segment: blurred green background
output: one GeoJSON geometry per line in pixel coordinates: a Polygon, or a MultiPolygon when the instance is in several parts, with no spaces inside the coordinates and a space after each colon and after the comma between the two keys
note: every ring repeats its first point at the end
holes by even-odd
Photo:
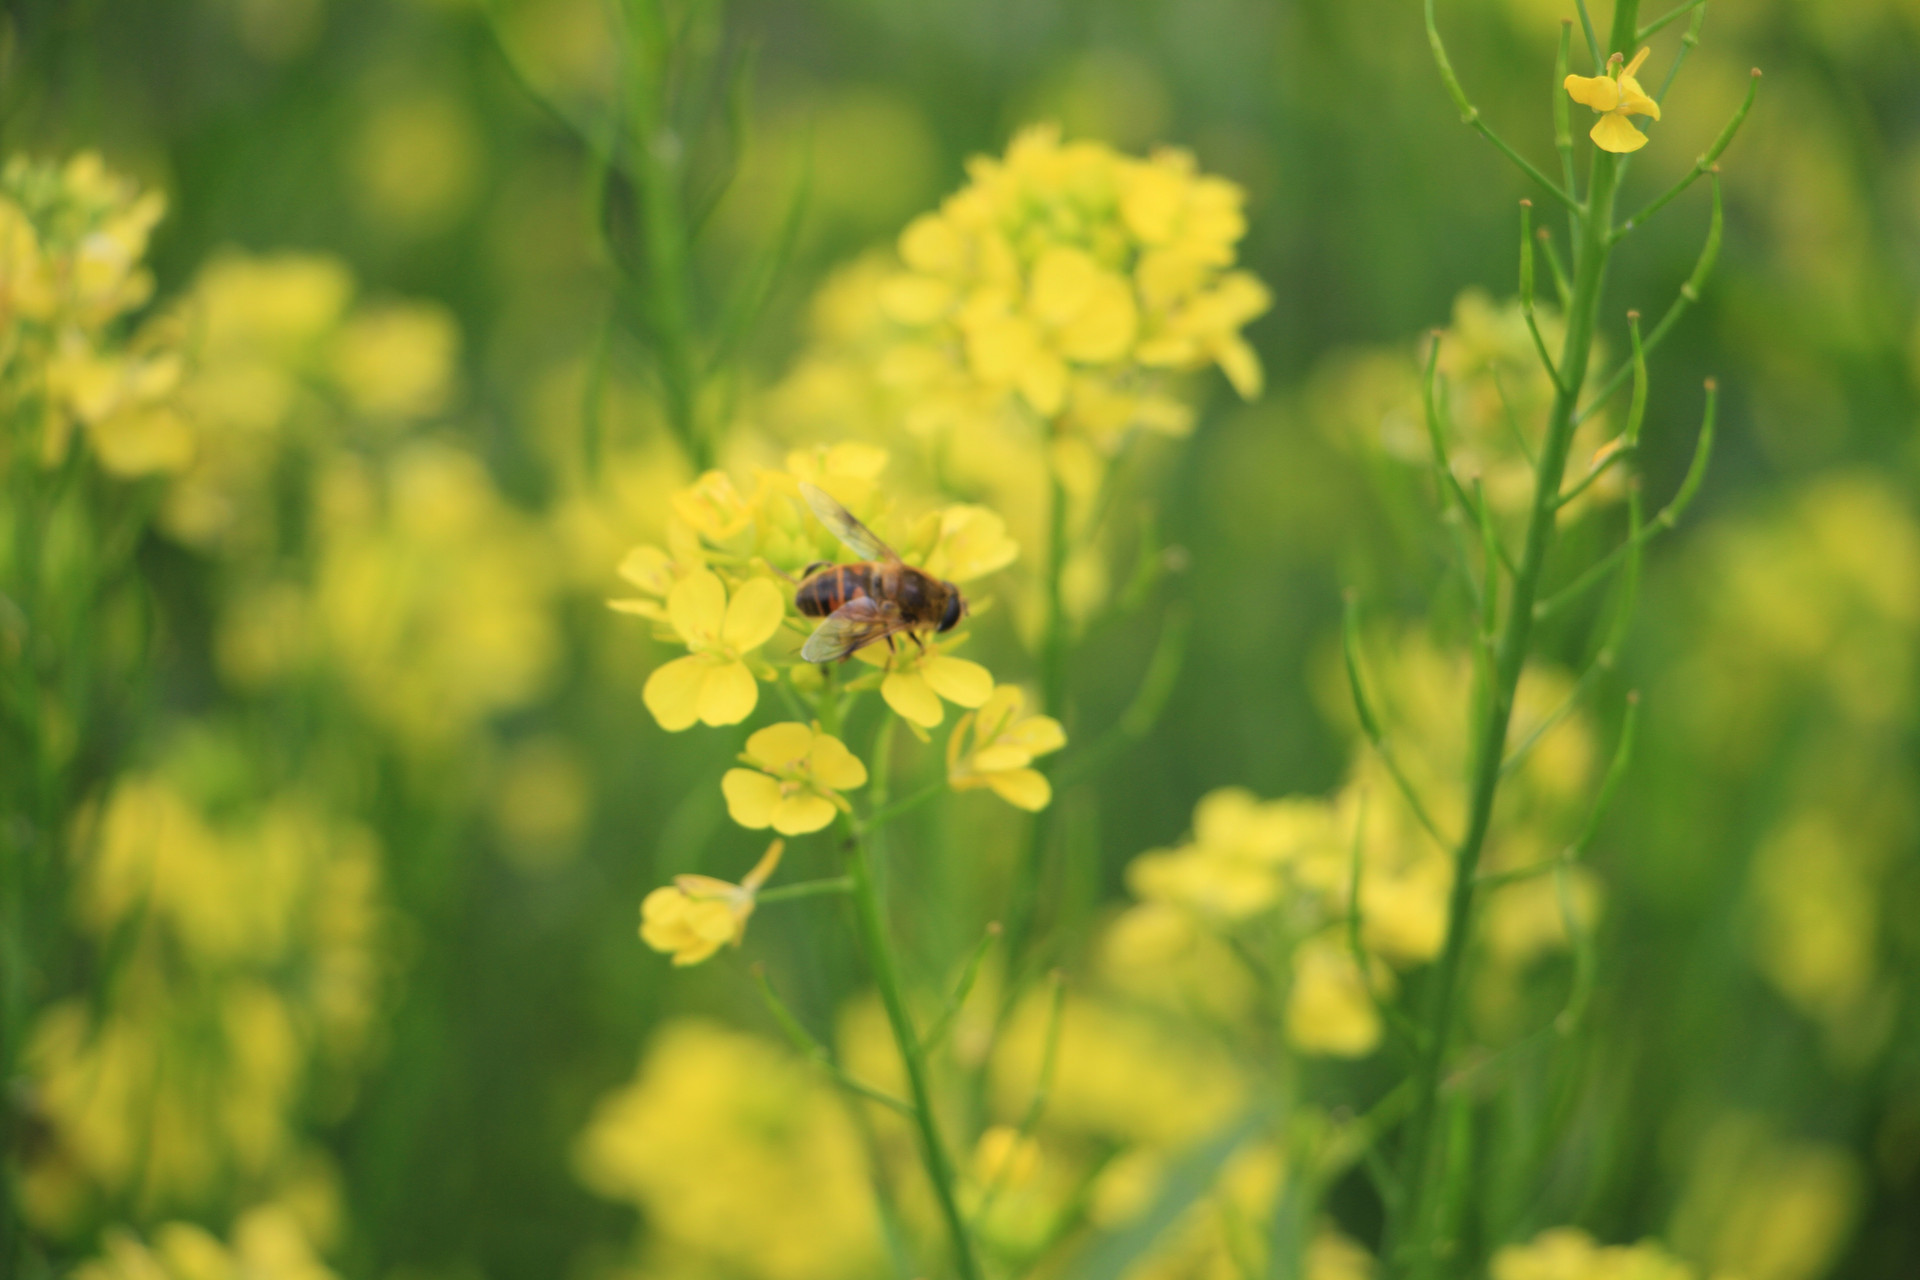
{"type": "MultiPolygon", "coordinates": [[[[422,538],[423,627],[365,700],[390,709],[462,640],[469,618],[497,614],[542,654],[435,729],[445,707],[351,712],[373,728],[340,734],[326,692],[233,690],[213,664],[215,616],[263,607],[225,561],[149,535],[136,560],[152,604],[151,680],[117,712],[91,775],[173,770],[206,798],[316,787],[382,850],[381,977],[360,1056],[297,1122],[335,1164],[346,1225],[332,1259],[342,1275],[461,1278],[599,1274],[630,1252],[635,1213],[584,1188],[571,1152],[598,1099],[630,1077],[654,1027],[691,1010],[773,1034],[736,965],[674,974],[633,936],[639,898],[670,875],[743,854],[711,782],[731,743],[666,736],[640,706],[648,645],[601,605],[625,545],[651,534],[645,486],[582,515],[577,474],[583,378],[607,313],[611,276],[586,211],[594,166],[559,115],[607,90],[611,53],[593,0],[442,0],[16,0],[8,6],[3,148],[53,158],[91,147],[169,200],[150,255],[161,298],[183,295],[219,255],[325,254],[361,308],[430,303],[429,334],[455,333],[446,393],[409,411],[413,430],[485,460],[479,505],[422,538]],[[443,578],[433,546],[477,559],[443,578]]],[[[1727,238],[1715,279],[1655,361],[1644,470],[1656,502],[1673,489],[1692,449],[1702,375],[1723,386],[1720,448],[1685,526],[1655,546],[1637,629],[1601,703],[1643,690],[1642,749],[1591,857],[1608,889],[1592,1032],[1577,1047],[1603,1138],[1573,1152],[1555,1207],[1606,1241],[1658,1235],[1697,1264],[1758,1280],[1911,1276],[1920,1265],[1920,531],[1915,509],[1920,373],[1920,6],[1908,0],[1718,3],[1628,188],[1644,199],[1677,177],[1719,129],[1756,65],[1766,70],[1759,106],[1724,161],[1727,238]],[[1735,1246],[1800,1211],[1814,1245],[1735,1246]],[[1782,1169],[1765,1195],[1725,1170],[1782,1169]]],[[[1355,442],[1351,352],[1405,358],[1468,286],[1512,293],[1522,179],[1457,120],[1431,67],[1417,6],[1404,0],[825,1],[730,5],[723,26],[747,85],[738,176],[702,234],[698,279],[716,281],[777,232],[802,169],[808,186],[799,243],[737,364],[740,395],[777,383],[805,339],[808,300],[831,269],[891,237],[1029,121],[1134,151],[1175,143],[1248,192],[1244,264],[1271,285],[1276,305],[1248,331],[1268,369],[1267,395],[1248,407],[1214,384],[1197,432],[1150,485],[1188,567],[1167,590],[1195,610],[1194,648],[1155,733],[1063,802],[1100,850],[1108,900],[1134,854],[1177,840],[1202,793],[1233,783],[1267,796],[1326,793],[1346,775],[1354,741],[1336,664],[1341,589],[1357,584],[1381,618],[1423,615],[1437,590],[1434,555],[1355,442]]],[[[1486,116],[1543,165],[1560,0],[1441,5],[1454,62],[1486,116]]],[[[1692,265],[1707,218],[1703,190],[1622,247],[1606,313],[1661,312],[1692,265]]],[[[1132,699],[1156,631],[1151,615],[1096,629],[1072,677],[1078,719],[1102,726],[1132,699]]],[[[852,978],[847,946],[821,946],[801,917],[767,911],[749,943],[823,1020],[852,978]]],[[[612,449],[671,451],[634,371],[643,352],[615,341],[612,449]]],[[[944,919],[941,896],[900,894],[904,921],[937,968],[964,951],[990,904],[944,919]]],[[[157,1222],[176,1208],[130,1193],[48,1235],[54,1259],[88,1254],[104,1221],[157,1222]]],[[[49,994],[84,992],[99,962],[77,947],[49,994]]],[[[1352,1188],[1334,1200],[1362,1235],[1372,1213],[1352,1188]]],[[[218,1193],[191,1210],[221,1229],[218,1193]]]]}

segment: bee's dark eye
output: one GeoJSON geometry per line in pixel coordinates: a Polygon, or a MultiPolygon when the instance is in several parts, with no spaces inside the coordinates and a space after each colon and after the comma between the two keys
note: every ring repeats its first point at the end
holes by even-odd
{"type": "Polygon", "coordinates": [[[938,630],[943,633],[952,629],[960,619],[963,607],[961,595],[951,583],[942,583],[950,592],[938,630]]]}

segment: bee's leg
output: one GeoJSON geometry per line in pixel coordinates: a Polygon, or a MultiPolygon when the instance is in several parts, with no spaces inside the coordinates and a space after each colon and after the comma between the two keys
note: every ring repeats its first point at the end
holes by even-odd
{"type": "Polygon", "coordinates": [[[925,642],[918,630],[906,632],[915,642],[920,652],[924,654],[926,650],[925,642]]]}

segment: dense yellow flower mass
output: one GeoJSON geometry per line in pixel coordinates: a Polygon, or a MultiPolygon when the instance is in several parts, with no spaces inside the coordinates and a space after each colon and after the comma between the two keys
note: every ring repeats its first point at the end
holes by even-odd
{"type": "Polygon", "coordinates": [[[214,822],[169,780],[134,776],[121,781],[103,807],[91,836],[96,853],[80,886],[77,914],[89,936],[130,947],[130,965],[106,1001],[64,1000],[43,1012],[27,1045],[27,1063],[53,1138],[27,1173],[28,1201],[45,1226],[64,1230],[94,1197],[136,1196],[150,1208],[192,1209],[235,1176],[258,1180],[285,1168],[297,1152],[301,1102],[315,1081],[350,1071],[364,1055],[382,985],[380,934],[382,907],[378,856],[367,833],[329,819],[304,800],[286,797],[246,823],[214,822]]]}
{"type": "Polygon", "coordinates": [[[1647,116],[1656,121],[1662,117],[1659,104],[1646,94],[1635,75],[1650,54],[1650,48],[1643,48],[1623,67],[1617,54],[1605,74],[1596,77],[1566,76],[1564,87],[1569,97],[1601,114],[1590,132],[1591,140],[1603,150],[1616,153],[1631,153],[1646,145],[1648,138],[1630,121],[1633,115],[1647,116]]]}
{"type": "Polygon", "coordinates": [[[813,1070],[773,1044],[702,1021],[684,1020],[659,1028],[633,1082],[601,1101],[575,1150],[575,1164],[586,1185],[602,1196],[631,1203],[649,1215],[649,1271],[671,1274],[726,1274],[774,1280],[838,1280],[867,1273],[880,1256],[880,1238],[859,1138],[843,1104],[813,1070]]]}
{"type": "Polygon", "coordinates": [[[1037,127],[1019,134],[1001,159],[978,158],[969,165],[970,184],[906,228],[898,240],[901,269],[880,283],[880,305],[901,336],[883,358],[882,375],[916,405],[909,422],[922,427],[963,426],[975,415],[998,413],[1014,401],[1064,434],[1079,435],[1108,450],[1131,427],[1184,433],[1192,415],[1156,376],[1217,363],[1244,397],[1259,393],[1260,365],[1238,330],[1270,305],[1266,288],[1245,272],[1229,271],[1245,226],[1238,187],[1199,173],[1187,153],[1166,150],[1142,162],[1091,142],[1064,143],[1054,127],[1037,127]]]}
{"type": "Polygon", "coordinates": [[[1658,1243],[1649,1242],[1628,1246],[1599,1246],[1589,1234],[1572,1226],[1547,1229],[1525,1245],[1509,1245],[1496,1252],[1490,1270],[1491,1280],[1697,1280],[1698,1272],[1665,1251],[1658,1243]]]}
{"type": "Polygon", "coordinates": [[[40,424],[39,462],[50,467],[66,459],[77,427],[103,469],[122,478],[179,471],[192,462],[197,434],[175,400],[183,369],[180,328],[167,317],[152,319],[128,339],[121,333],[124,318],[150,301],[154,282],[143,264],[149,238],[165,209],[163,198],[109,172],[98,155],[87,151],[58,166],[15,156],[0,172],[0,407],[9,419],[40,424]]]}
{"type": "Polygon", "coordinates": [[[292,1211],[276,1204],[248,1210],[235,1223],[230,1242],[224,1242],[197,1224],[180,1221],[163,1223],[146,1242],[122,1228],[107,1232],[102,1253],[73,1270],[72,1280],[335,1280],[335,1273],[320,1261],[307,1228],[292,1211]]]}

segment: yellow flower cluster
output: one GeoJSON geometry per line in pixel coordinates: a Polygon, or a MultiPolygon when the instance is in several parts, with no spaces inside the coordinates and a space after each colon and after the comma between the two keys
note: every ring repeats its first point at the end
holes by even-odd
{"type": "Polygon", "coordinates": [[[478,458],[448,445],[417,443],[400,448],[382,468],[342,452],[316,476],[312,582],[274,580],[240,583],[221,623],[217,650],[223,676],[243,690],[319,670],[335,673],[362,712],[408,747],[433,752],[461,743],[490,715],[525,704],[541,692],[558,657],[559,637],[552,609],[555,586],[538,525],[506,503],[478,458]]]}
{"type": "Polygon", "coordinates": [[[643,1269],[649,1274],[728,1274],[759,1280],[836,1280],[869,1273],[879,1261],[881,1240],[860,1140],[846,1109],[819,1074],[780,1047],[703,1021],[672,1022],[656,1033],[634,1082],[601,1101],[576,1147],[575,1166],[585,1184],[599,1195],[632,1204],[646,1214],[649,1226],[643,1269]]]}
{"type": "MultiPolygon", "coordinates": [[[[759,684],[780,678],[775,663],[760,653],[789,621],[796,632],[818,622],[787,613],[791,586],[810,565],[849,557],[800,496],[801,483],[818,485],[855,512],[890,527],[878,482],[888,460],[885,451],[856,442],[791,452],[784,471],[761,470],[745,495],[723,471],[709,472],[671,497],[664,547],[647,543],[629,551],[618,572],[639,594],[609,601],[611,608],[654,621],[658,639],[689,651],[655,669],[645,685],[644,702],[662,728],[674,733],[698,723],[721,727],[742,722],[758,707],[759,684]]],[[[910,564],[955,584],[969,583],[1010,564],[1018,553],[1000,518],[985,508],[960,503],[930,514],[909,527],[893,546],[910,564]]],[[[947,653],[962,637],[956,634],[939,644],[889,655],[882,645],[860,652],[865,661],[886,666],[886,674],[874,677],[890,707],[918,728],[941,723],[940,699],[978,707],[993,689],[990,672],[947,653]]],[[[812,679],[794,651],[779,655],[791,679],[812,679]]]]}
{"type": "Polygon", "coordinates": [[[308,1230],[295,1213],[275,1204],[246,1211],[235,1223],[230,1243],[225,1243],[199,1225],[178,1221],[165,1223],[145,1242],[121,1228],[108,1231],[101,1255],[74,1269],[71,1280],[335,1280],[335,1273],[319,1260],[308,1230]]]}
{"type": "MultiPolygon", "coordinates": [[[[1553,397],[1552,381],[1541,366],[1517,299],[1496,302],[1478,289],[1467,289],[1454,300],[1450,326],[1442,332],[1435,391],[1443,416],[1450,464],[1464,486],[1479,481],[1494,509],[1506,516],[1522,513],[1532,498],[1532,456],[1537,456],[1553,397]]],[[[1410,466],[1428,469],[1434,460],[1423,407],[1424,373],[1432,337],[1421,337],[1410,360],[1404,347],[1355,349],[1327,357],[1310,377],[1305,408],[1320,428],[1345,447],[1379,452],[1410,466]]],[[[1578,468],[1603,462],[1610,432],[1606,414],[1596,414],[1575,431],[1568,483],[1578,480],[1578,468]]],[[[1617,466],[1601,476],[1566,508],[1567,518],[1625,497],[1625,472],[1617,466]]],[[[1565,327],[1556,312],[1537,306],[1536,319],[1549,348],[1558,351],[1565,327]]],[[[1607,372],[1598,342],[1590,366],[1596,379],[1607,372]]]]}
{"type": "Polygon", "coordinates": [[[27,1202],[44,1228],[62,1231],[100,1197],[134,1195],[148,1208],[194,1209],[235,1176],[258,1180],[285,1169],[298,1151],[297,1120],[310,1083],[333,1076],[348,1080],[365,1050],[382,983],[379,938],[382,907],[378,855],[368,834],[329,819],[301,799],[283,798],[249,821],[214,824],[170,781],[135,775],[117,785],[82,843],[94,851],[79,889],[78,920],[91,938],[129,947],[127,965],[105,1001],[68,1000],[46,1009],[33,1029],[25,1055],[39,1107],[53,1137],[27,1172],[27,1202]]]}
{"type": "Polygon", "coordinates": [[[913,406],[908,423],[921,429],[964,428],[971,419],[1015,409],[1037,416],[1059,437],[1077,437],[1109,452],[1123,432],[1138,427],[1180,434],[1191,427],[1191,411],[1169,388],[1163,375],[1218,364],[1244,397],[1260,390],[1260,364],[1239,330],[1269,306],[1267,289],[1248,273],[1230,270],[1245,227],[1240,190],[1228,181],[1198,173],[1190,154],[1168,150],[1139,161],[1096,142],[1064,143],[1057,129],[1043,126],[1021,132],[1002,159],[976,158],[969,166],[970,184],[909,225],[898,240],[901,269],[881,283],[879,304],[898,332],[878,371],[913,406]]]}
{"type": "Polygon", "coordinates": [[[233,557],[270,555],[278,534],[272,475],[292,443],[330,454],[351,443],[384,442],[406,426],[437,416],[451,400],[460,335],[450,314],[436,304],[412,301],[355,302],[355,281],[345,264],[331,257],[290,253],[256,256],[229,251],[203,266],[177,309],[190,357],[177,400],[203,442],[190,467],[171,483],[160,515],[164,529],[187,544],[233,557]]]}
{"type": "Polygon", "coordinates": [[[1698,1272],[1665,1251],[1658,1243],[1649,1242],[1628,1246],[1599,1246],[1589,1234],[1577,1228],[1561,1227],[1544,1231],[1527,1244],[1506,1246],[1497,1252],[1491,1264],[1490,1280],[1697,1280],[1698,1272]]]}
{"type": "MultiPolygon", "coordinates": [[[[1211,792],[1196,805],[1191,838],[1173,849],[1144,852],[1127,867],[1127,884],[1138,901],[1111,925],[1101,945],[1103,971],[1124,991],[1174,1007],[1209,1007],[1231,1020],[1249,1007],[1244,978],[1228,977],[1237,964],[1213,939],[1238,937],[1256,919],[1288,940],[1286,1032],[1293,1047],[1308,1053],[1357,1057],[1374,1051],[1384,1030],[1374,999],[1392,992],[1395,972],[1431,962],[1443,946],[1453,867],[1447,849],[1424,829],[1375,755],[1362,751],[1348,783],[1335,795],[1264,801],[1238,787],[1211,792]],[[1353,951],[1348,916],[1356,909],[1365,967],[1353,951]],[[1358,907],[1350,892],[1358,871],[1358,907]]],[[[1461,819],[1457,790],[1447,785],[1463,773],[1465,660],[1443,653],[1417,635],[1394,645],[1394,662],[1376,675],[1377,692],[1393,707],[1396,759],[1429,801],[1442,830],[1461,819]]],[[[1487,866],[1506,871],[1545,863],[1567,836],[1592,766],[1591,734],[1578,714],[1568,714],[1542,734],[1503,792],[1499,839],[1488,844],[1487,866]]],[[[1598,888],[1589,871],[1569,868],[1569,894],[1548,874],[1488,891],[1480,924],[1494,972],[1504,978],[1569,945],[1566,903],[1582,928],[1598,913],[1598,888]]],[[[1529,669],[1517,697],[1512,738],[1518,743],[1546,724],[1573,686],[1564,677],[1529,669]]],[[[1502,1012],[1497,985],[1481,993],[1485,1013],[1502,1012]]]]}
{"type": "Polygon", "coordinates": [[[165,318],[149,322],[127,339],[123,321],[152,297],[153,280],[142,264],[150,235],[164,210],[163,198],[109,172],[98,155],[88,152],[57,166],[14,157],[0,173],[0,405],[9,421],[26,424],[38,440],[18,439],[8,446],[51,467],[66,459],[75,427],[83,430],[91,452],[105,471],[125,477],[180,471],[195,453],[195,432],[174,402],[183,367],[179,327],[165,318]]]}

